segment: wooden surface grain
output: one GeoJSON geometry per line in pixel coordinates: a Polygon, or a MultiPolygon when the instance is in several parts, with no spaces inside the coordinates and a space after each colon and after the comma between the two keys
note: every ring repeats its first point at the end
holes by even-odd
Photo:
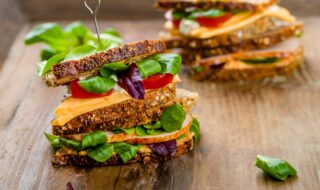
{"type": "MultiPolygon", "coordinates": [[[[50,122],[53,117],[54,108],[58,105],[66,91],[65,87],[53,88],[47,88],[43,82],[35,75],[35,65],[39,60],[39,51],[41,46],[25,47],[22,40],[25,34],[30,28],[30,24],[25,24],[14,42],[9,55],[0,71],[0,179],[1,189],[65,189],[67,182],[71,182],[75,189],[202,189],[245,189],[320,189],[320,64],[320,38],[317,37],[320,29],[320,17],[305,17],[305,35],[302,39],[305,49],[305,63],[291,76],[265,80],[258,82],[240,82],[226,83],[196,82],[189,79],[185,70],[180,73],[183,80],[178,86],[199,92],[200,98],[198,104],[193,111],[200,121],[202,126],[201,130],[202,136],[200,144],[196,146],[192,152],[180,158],[160,164],[141,165],[137,164],[115,167],[89,168],[78,168],[68,167],[56,169],[51,166],[52,151],[50,146],[42,134],[46,131],[51,131],[50,122]],[[298,176],[283,182],[273,180],[265,175],[253,165],[257,154],[262,154],[284,158],[298,169],[298,176]]],[[[145,39],[154,39],[162,26],[162,21],[110,21],[102,22],[100,27],[111,26],[119,28],[127,42],[145,39]]]]}

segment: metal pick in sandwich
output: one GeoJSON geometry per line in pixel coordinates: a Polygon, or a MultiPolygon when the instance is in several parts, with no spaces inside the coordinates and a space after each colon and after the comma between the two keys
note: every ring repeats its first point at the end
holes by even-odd
{"type": "Polygon", "coordinates": [[[94,22],[97,35],[99,44],[101,45],[100,34],[97,22],[97,14],[99,10],[101,4],[101,0],[98,0],[96,5],[95,9],[93,9],[87,4],[87,0],[84,0],[84,3],[87,9],[90,11],[91,15],[93,15],[94,19],[94,22]]]}

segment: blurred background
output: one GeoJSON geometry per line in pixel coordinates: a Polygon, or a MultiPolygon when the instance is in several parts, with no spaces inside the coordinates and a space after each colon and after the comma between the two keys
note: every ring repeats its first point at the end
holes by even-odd
{"type": "MultiPolygon", "coordinates": [[[[30,22],[36,22],[59,21],[68,20],[72,21],[79,20],[88,20],[91,18],[84,6],[82,0],[0,0],[0,21],[1,25],[0,30],[1,39],[0,54],[0,63],[4,60],[9,50],[8,46],[11,44],[18,31],[23,27],[23,23],[30,22]]],[[[121,20],[144,20],[163,19],[163,13],[154,9],[155,0],[102,0],[102,5],[98,15],[98,19],[121,20]]],[[[315,16],[320,15],[320,0],[281,0],[280,5],[288,8],[292,13],[300,18],[307,16],[315,16]]],[[[88,0],[88,2],[94,2],[97,0],[88,0]]]]}

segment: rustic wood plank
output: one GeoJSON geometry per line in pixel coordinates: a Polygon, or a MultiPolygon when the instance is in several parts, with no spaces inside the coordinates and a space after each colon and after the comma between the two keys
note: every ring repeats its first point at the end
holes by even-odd
{"type": "MultiPolygon", "coordinates": [[[[93,168],[75,168],[69,167],[56,169],[51,166],[50,161],[52,154],[50,146],[43,136],[43,132],[50,131],[50,122],[53,117],[53,111],[65,94],[65,88],[47,88],[34,72],[39,53],[40,46],[24,47],[22,40],[24,35],[30,28],[29,24],[24,25],[13,45],[9,56],[0,71],[0,113],[0,183],[2,189],[64,189],[67,182],[71,182],[76,189],[228,189],[320,189],[320,135],[319,131],[320,117],[320,67],[318,63],[320,48],[320,39],[315,37],[319,31],[320,17],[308,17],[304,18],[306,25],[306,35],[302,38],[306,54],[306,62],[299,70],[289,77],[283,77],[256,82],[213,83],[207,82],[199,83],[188,78],[186,71],[181,72],[182,83],[178,86],[199,92],[200,98],[194,112],[198,117],[202,125],[202,140],[191,153],[180,158],[161,164],[142,165],[137,164],[115,167],[93,168]],[[299,176],[282,182],[272,180],[255,167],[253,163],[257,154],[263,154],[285,158],[297,168],[299,176]]],[[[101,27],[111,26],[119,29],[124,35],[125,41],[133,41],[148,38],[155,38],[162,25],[162,21],[141,21],[133,23],[129,21],[107,21],[101,23],[101,27]]]]}

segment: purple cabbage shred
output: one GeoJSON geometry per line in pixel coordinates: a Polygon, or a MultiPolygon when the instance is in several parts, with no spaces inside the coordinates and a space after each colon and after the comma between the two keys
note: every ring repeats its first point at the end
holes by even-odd
{"type": "Polygon", "coordinates": [[[143,80],[136,65],[135,64],[131,64],[129,68],[129,69],[118,75],[118,85],[127,91],[133,98],[138,99],[144,99],[145,93],[144,85],[143,84],[143,80]]]}
{"type": "Polygon", "coordinates": [[[159,143],[151,144],[149,146],[152,150],[155,153],[161,156],[174,156],[176,154],[177,144],[176,140],[174,139],[169,141],[159,143]]]}

